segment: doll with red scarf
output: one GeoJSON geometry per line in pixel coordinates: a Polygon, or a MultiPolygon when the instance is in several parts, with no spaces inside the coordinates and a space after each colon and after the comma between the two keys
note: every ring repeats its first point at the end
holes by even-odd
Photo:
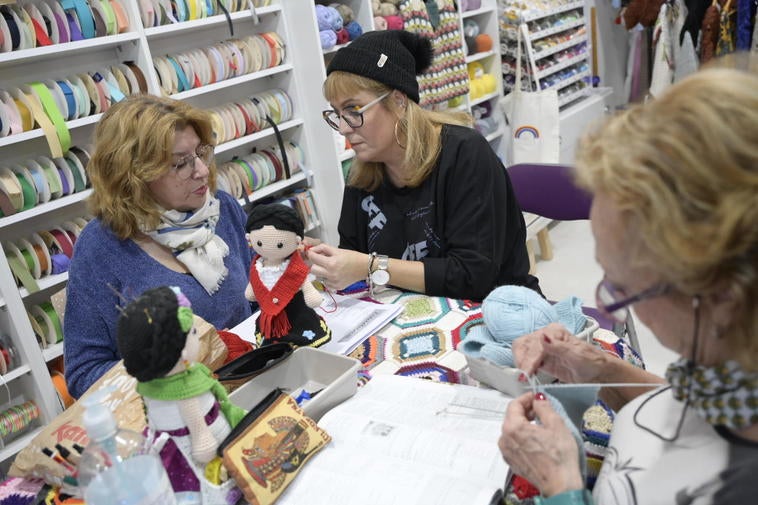
{"type": "Polygon", "coordinates": [[[322,303],[322,296],[308,279],[309,268],[302,259],[300,252],[304,229],[303,222],[295,210],[282,204],[256,205],[249,214],[246,226],[249,240],[256,254],[251,265],[248,285],[245,294],[249,300],[258,302],[261,311],[256,323],[256,339],[259,346],[282,341],[298,346],[319,347],[331,339],[331,332],[323,319],[314,309],[322,303]]]}

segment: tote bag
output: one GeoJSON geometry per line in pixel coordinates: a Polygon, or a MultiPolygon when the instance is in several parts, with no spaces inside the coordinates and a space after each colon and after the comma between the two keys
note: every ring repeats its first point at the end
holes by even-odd
{"type": "Polygon", "coordinates": [[[526,24],[521,24],[518,29],[516,66],[514,87],[511,93],[503,99],[503,109],[511,128],[510,146],[511,158],[511,164],[526,163],[558,163],[560,155],[559,108],[557,90],[553,89],[526,92],[521,89],[521,76],[522,72],[521,57],[521,47],[522,39],[526,41],[526,24]]]}

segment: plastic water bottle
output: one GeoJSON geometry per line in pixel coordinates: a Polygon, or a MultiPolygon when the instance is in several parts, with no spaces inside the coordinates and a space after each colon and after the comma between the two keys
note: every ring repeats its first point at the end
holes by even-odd
{"type": "Polygon", "coordinates": [[[131,430],[119,429],[110,410],[102,401],[107,391],[101,391],[87,398],[84,403],[83,423],[88,435],[90,442],[85,449],[78,465],[78,482],[85,501],[89,505],[175,505],[176,501],[167,475],[159,457],[150,452],[142,435],[131,430]]]}

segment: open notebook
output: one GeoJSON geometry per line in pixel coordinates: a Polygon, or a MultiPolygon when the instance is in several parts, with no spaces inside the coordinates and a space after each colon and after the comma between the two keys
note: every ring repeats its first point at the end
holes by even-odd
{"type": "Polygon", "coordinates": [[[280,497],[276,504],[343,505],[359,503],[363,505],[412,505],[416,504],[453,505],[490,505],[500,498],[508,470],[497,446],[502,421],[509,397],[497,391],[391,375],[377,375],[352,397],[325,414],[318,424],[331,435],[332,441],[303,467],[297,477],[280,497]]]}

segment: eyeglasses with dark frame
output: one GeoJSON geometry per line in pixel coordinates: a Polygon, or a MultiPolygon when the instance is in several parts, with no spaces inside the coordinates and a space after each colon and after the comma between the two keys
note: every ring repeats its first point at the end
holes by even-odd
{"type": "Polygon", "coordinates": [[[323,110],[322,116],[326,123],[335,130],[339,132],[340,126],[340,118],[342,118],[349,127],[354,129],[363,126],[364,121],[363,114],[373,106],[380,102],[392,92],[387,92],[361,107],[351,107],[343,110],[341,114],[334,110],[323,110]]]}
{"type": "Polygon", "coordinates": [[[185,180],[191,177],[195,169],[195,159],[201,159],[204,165],[208,166],[211,164],[214,157],[214,147],[206,144],[201,144],[196,148],[195,152],[181,158],[170,167],[175,172],[180,179],[185,180]]]}
{"type": "Polygon", "coordinates": [[[657,284],[630,297],[622,298],[622,293],[604,276],[596,288],[596,302],[598,310],[602,313],[618,322],[622,323],[627,320],[629,313],[629,307],[638,302],[664,295],[670,290],[670,285],[666,284],[657,284]]]}

